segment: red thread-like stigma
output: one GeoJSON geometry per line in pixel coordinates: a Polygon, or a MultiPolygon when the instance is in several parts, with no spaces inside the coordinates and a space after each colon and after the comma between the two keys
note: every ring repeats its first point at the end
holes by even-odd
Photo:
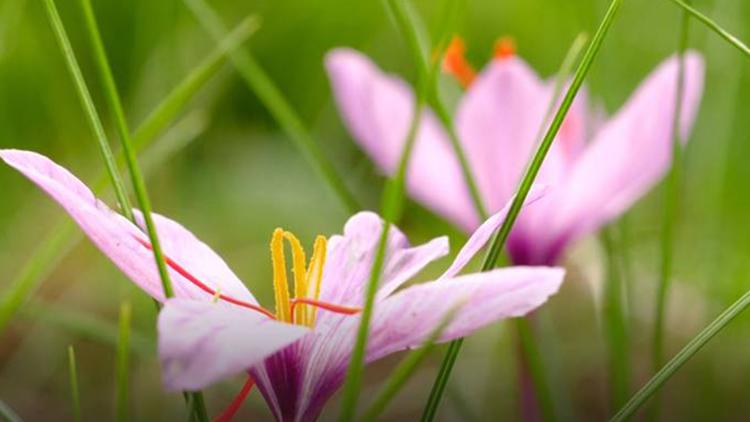
{"type": "MultiPolygon", "coordinates": [[[[256,311],[270,318],[275,320],[276,318],[274,314],[260,306],[233,298],[217,292],[208,286],[181,266],[166,255],[163,255],[166,264],[189,281],[202,290],[211,295],[227,302],[256,311]]],[[[150,243],[135,236],[133,236],[138,242],[149,250],[153,250],[150,243]]]]}
{"type": "Polygon", "coordinates": [[[231,422],[231,421],[251,391],[255,383],[253,378],[249,375],[248,378],[241,390],[226,409],[219,415],[212,420],[212,422],[231,422]]]}
{"type": "Polygon", "coordinates": [[[330,303],[308,298],[296,298],[291,300],[290,311],[292,317],[294,317],[296,305],[301,304],[308,305],[336,313],[347,315],[351,315],[359,313],[362,309],[359,307],[351,307],[340,305],[330,303]]]}

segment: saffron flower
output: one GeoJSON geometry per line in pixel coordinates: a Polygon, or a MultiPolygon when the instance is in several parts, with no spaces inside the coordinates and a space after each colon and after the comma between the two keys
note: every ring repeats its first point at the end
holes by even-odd
{"type": "MultiPolygon", "coordinates": [[[[555,264],[569,243],[596,230],[622,213],[658,182],[670,165],[679,58],[674,55],[651,73],[617,113],[606,121],[589,111],[586,91],[582,90],[573,104],[541,168],[537,181],[550,187],[550,193],[520,215],[508,241],[508,250],[514,263],[524,265],[555,264]]],[[[501,39],[497,45],[494,59],[477,75],[463,56],[464,47],[460,39],[455,39],[446,51],[443,67],[466,88],[455,113],[455,126],[483,202],[491,213],[501,209],[513,194],[536,147],[554,94],[554,81],[544,81],[515,53],[511,40],[501,39]]],[[[341,48],[330,51],[325,60],[335,99],[344,121],[356,141],[385,173],[392,174],[396,171],[399,153],[406,138],[413,108],[414,96],[407,84],[395,76],[384,73],[367,57],[351,49],[341,48]]],[[[446,132],[430,109],[422,114],[407,177],[408,191],[413,198],[468,232],[477,227],[479,221],[459,164],[446,132]]],[[[703,82],[703,61],[699,54],[689,51],[685,57],[684,92],[679,125],[681,140],[686,140],[700,102],[703,82]]]]}
{"type": "MultiPolygon", "coordinates": [[[[165,386],[171,390],[197,390],[230,375],[248,373],[248,382],[222,417],[231,417],[255,382],[278,421],[315,421],[325,404],[343,382],[360,319],[359,312],[384,222],[372,212],[362,212],[350,217],[341,235],[317,236],[309,262],[298,239],[288,231],[274,230],[271,245],[276,311],[265,310],[219,256],[178,223],[159,215],[154,216],[176,298],[165,299],[150,244],[142,229],[107,207],[76,177],[44,156],[28,151],[0,150],[0,158],[37,184],[68,212],[89,238],[120,270],[151,296],[165,304],[158,318],[159,352],[165,386]],[[285,243],[291,247],[291,278],[287,273],[285,243]]],[[[440,237],[412,248],[403,233],[393,226],[389,232],[385,259],[367,344],[366,359],[368,363],[395,352],[420,346],[452,311],[453,318],[441,333],[440,342],[468,335],[477,329],[504,318],[522,316],[540,306],[560,287],[565,270],[552,267],[514,267],[465,275],[457,275],[503,223],[506,208],[486,220],[474,233],[445,272],[435,281],[399,289],[426,266],[449,252],[447,237],[440,237]]],[[[537,200],[540,194],[533,191],[529,200],[537,200]]]]}

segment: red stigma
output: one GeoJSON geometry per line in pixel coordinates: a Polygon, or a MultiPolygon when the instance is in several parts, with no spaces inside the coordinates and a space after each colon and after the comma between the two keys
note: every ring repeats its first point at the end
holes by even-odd
{"type": "Polygon", "coordinates": [[[465,45],[461,37],[455,35],[445,51],[443,62],[443,70],[454,77],[460,83],[463,88],[468,88],[476,77],[476,73],[472,66],[465,58],[465,45]]]}
{"type": "Polygon", "coordinates": [[[303,304],[313,306],[332,312],[347,315],[352,315],[361,312],[362,309],[358,307],[351,307],[340,305],[330,303],[308,298],[296,298],[291,300],[290,313],[293,319],[296,307],[299,304],[303,304]]]}
{"type": "MultiPolygon", "coordinates": [[[[277,318],[272,313],[260,306],[233,298],[217,292],[204,283],[166,255],[163,255],[166,264],[175,271],[199,288],[207,293],[224,301],[230,303],[256,311],[274,320],[277,318]]],[[[153,250],[150,243],[135,236],[133,236],[138,242],[149,250],[153,250]]]]}
{"type": "Polygon", "coordinates": [[[514,39],[511,37],[501,37],[495,42],[494,53],[494,58],[500,60],[504,60],[515,56],[516,52],[516,47],[514,39]]]}
{"type": "Polygon", "coordinates": [[[231,421],[241,406],[244,402],[251,391],[255,383],[253,378],[249,375],[248,378],[243,386],[241,390],[226,409],[219,415],[212,420],[212,422],[231,422],[231,421]]]}

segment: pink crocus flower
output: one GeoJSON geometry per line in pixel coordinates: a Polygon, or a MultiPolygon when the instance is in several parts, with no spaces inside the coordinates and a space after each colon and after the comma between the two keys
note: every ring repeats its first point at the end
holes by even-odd
{"type": "MultiPolygon", "coordinates": [[[[383,222],[375,213],[361,212],[348,219],[342,234],[317,238],[308,262],[299,241],[290,233],[277,228],[271,241],[276,307],[275,312],[264,309],[218,255],[179,224],[163,216],[154,215],[176,298],[165,299],[148,239],[143,230],[106,206],[76,177],[44,156],[32,152],[0,149],[0,158],[37,184],[66,210],[92,242],[122,271],[145,292],[164,304],[158,319],[159,349],[163,381],[168,390],[197,390],[230,375],[248,373],[250,379],[224,416],[232,416],[255,382],[278,421],[309,421],[317,418],[326,402],[342,384],[360,319],[358,315],[383,222]],[[292,284],[288,281],[284,242],[291,246],[292,284]]],[[[522,316],[540,306],[559,289],[565,270],[552,267],[512,267],[481,273],[457,275],[486,243],[505,218],[505,208],[480,225],[444,273],[435,281],[399,289],[425,266],[448,253],[448,239],[442,236],[419,246],[410,246],[405,235],[394,226],[389,233],[385,263],[378,290],[366,354],[367,363],[423,343],[450,311],[458,310],[442,334],[440,342],[466,336],[479,328],[505,318],[522,316]]],[[[534,191],[529,200],[537,200],[541,193],[534,191]]]]}
{"type": "MultiPolygon", "coordinates": [[[[662,63],[642,83],[619,111],[603,123],[589,113],[585,91],[580,91],[548,155],[536,181],[550,186],[550,193],[522,213],[509,239],[508,248],[514,264],[555,264],[569,243],[596,230],[622,213],[658,182],[670,165],[679,57],[674,56],[662,63]]],[[[554,82],[542,80],[523,60],[516,56],[510,41],[500,40],[495,57],[478,76],[463,58],[463,45],[455,41],[449,49],[443,66],[467,88],[455,112],[455,125],[485,207],[491,212],[501,209],[513,194],[536,147],[547,109],[552,99],[554,82]]],[[[398,77],[384,73],[367,57],[351,49],[341,48],[330,51],[325,60],[335,99],[344,121],[356,141],[384,172],[394,174],[412,115],[414,96],[409,87],[398,77]]],[[[423,111],[408,173],[408,191],[413,198],[468,232],[477,227],[479,221],[459,164],[445,130],[430,109],[423,111]]],[[[703,60],[696,52],[688,52],[685,57],[684,97],[679,127],[682,139],[686,141],[700,102],[703,80],[703,60]]]]}

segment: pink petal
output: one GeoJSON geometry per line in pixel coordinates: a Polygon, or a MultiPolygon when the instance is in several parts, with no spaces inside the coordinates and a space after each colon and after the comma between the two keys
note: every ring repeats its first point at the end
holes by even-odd
{"type": "MultiPolygon", "coordinates": [[[[0,150],[0,158],[18,170],[35,183],[64,208],[94,244],[124,273],[140,287],[157,300],[163,300],[163,290],[152,252],[141,244],[136,238],[147,242],[147,236],[136,226],[98,200],[84,184],[69,172],[42,155],[32,152],[16,150],[0,150]]],[[[249,301],[254,300],[250,294],[210,249],[176,224],[162,217],[155,216],[164,235],[164,252],[192,274],[204,277],[201,281],[214,289],[225,289],[249,301]]],[[[211,297],[177,272],[170,269],[170,277],[177,296],[192,298],[206,298],[211,297]]]]}
{"type": "Polygon", "coordinates": [[[456,117],[456,126],[467,154],[471,162],[477,182],[490,210],[495,211],[503,207],[515,190],[536,143],[536,138],[549,100],[550,92],[532,69],[518,57],[495,60],[486,67],[467,91],[459,105],[456,117]]]}
{"type": "Polygon", "coordinates": [[[264,359],[301,338],[310,331],[305,327],[278,322],[252,311],[237,307],[218,306],[208,301],[180,299],[169,299],[159,315],[158,323],[159,341],[158,345],[164,385],[170,390],[197,390],[226,377],[244,372],[264,359]]]}
{"type": "MultiPolygon", "coordinates": [[[[661,179],[671,163],[672,124],[675,111],[676,81],[679,59],[675,56],[662,63],[641,85],[619,112],[603,126],[591,144],[576,163],[569,177],[556,195],[559,199],[558,206],[549,212],[556,214],[546,222],[555,222],[554,227],[548,226],[543,230],[570,238],[575,238],[596,229],[628,208],[661,179]]],[[[704,67],[702,57],[692,51],[686,57],[685,89],[680,129],[685,141],[697,113],[702,91],[704,67]]]]}
{"type": "MultiPolygon", "coordinates": [[[[471,260],[487,243],[504,222],[510,207],[512,199],[498,212],[486,220],[471,236],[457,255],[453,262],[440,278],[442,279],[453,277],[461,271],[471,260]]],[[[524,206],[525,207],[533,203],[543,197],[547,189],[543,186],[535,185],[528,193],[524,206]]],[[[521,215],[527,211],[522,210],[521,215]]]]}
{"type": "MultiPolygon", "coordinates": [[[[395,173],[408,132],[414,107],[414,96],[409,87],[399,78],[385,74],[365,56],[353,50],[340,48],[332,51],[326,56],[326,65],[336,102],[346,124],[357,142],[385,173],[391,175],[395,173]]],[[[431,111],[424,110],[410,160],[407,178],[407,187],[414,198],[439,214],[467,229],[476,225],[478,221],[459,165],[444,131],[431,111]]]]}
{"type": "MultiPolygon", "coordinates": [[[[218,254],[180,224],[166,217],[154,213],[152,216],[156,225],[158,236],[164,251],[168,251],[168,257],[188,269],[196,277],[221,293],[234,298],[256,304],[256,300],[242,282],[237,277],[218,254]]],[[[176,288],[181,288],[185,290],[184,294],[176,296],[206,298],[206,292],[196,290],[193,284],[180,283],[176,288]]],[[[145,231],[145,225],[140,210],[133,210],[139,225],[145,231]]]]}
{"type": "MultiPolygon", "coordinates": [[[[552,295],[556,293],[563,280],[565,272],[562,268],[550,267],[510,267],[482,273],[476,273],[419,285],[408,288],[377,305],[373,315],[367,353],[367,362],[372,361],[399,350],[420,346],[429,336],[452,309],[459,309],[454,318],[440,337],[440,341],[447,341],[469,335],[475,330],[505,318],[522,316],[542,305],[552,295]]],[[[359,321],[348,321],[349,329],[356,330],[359,321]]],[[[343,325],[342,332],[348,328],[343,325]]]]}
{"type": "MultiPolygon", "coordinates": [[[[335,235],[329,239],[328,250],[321,287],[320,299],[326,302],[354,306],[360,305],[363,300],[365,288],[369,279],[384,221],[377,214],[370,212],[360,212],[351,217],[345,225],[343,235],[335,235]]],[[[390,227],[383,272],[380,282],[379,298],[387,295],[413,276],[432,261],[449,253],[447,238],[438,238],[419,247],[411,247],[403,233],[395,226],[390,227]]],[[[320,318],[326,318],[327,313],[323,312],[320,318]]]]}

